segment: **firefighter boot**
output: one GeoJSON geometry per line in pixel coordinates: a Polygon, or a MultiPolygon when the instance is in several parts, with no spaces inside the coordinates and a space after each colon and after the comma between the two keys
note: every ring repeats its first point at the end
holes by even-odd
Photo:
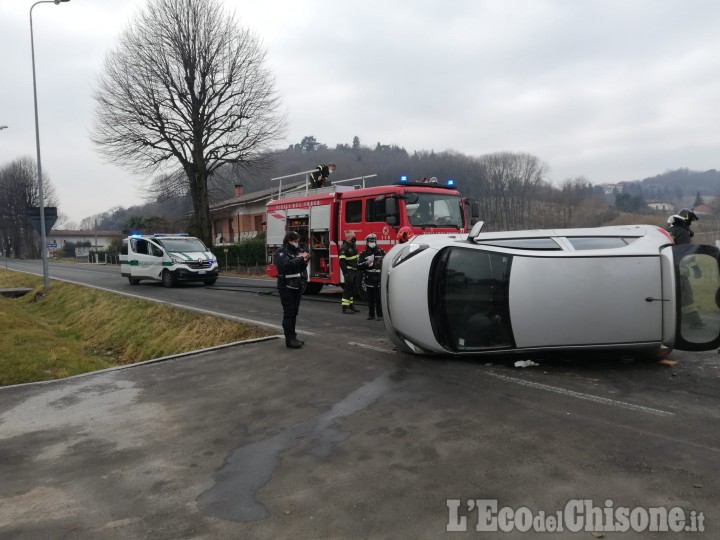
{"type": "Polygon", "coordinates": [[[356,311],[352,310],[350,306],[342,306],[342,313],[345,314],[354,314],[355,312],[356,311]]]}
{"type": "Polygon", "coordinates": [[[351,304],[348,306],[351,311],[355,313],[358,313],[360,310],[355,307],[354,304],[351,304]]]}

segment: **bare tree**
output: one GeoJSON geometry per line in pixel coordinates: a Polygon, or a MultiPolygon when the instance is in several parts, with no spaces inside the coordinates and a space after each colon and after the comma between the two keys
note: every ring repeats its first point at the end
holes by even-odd
{"type": "Polygon", "coordinates": [[[543,180],[547,167],[535,156],[523,153],[500,152],[486,155],[479,158],[476,165],[478,170],[474,188],[476,196],[480,204],[481,214],[490,223],[492,228],[500,230],[510,230],[535,226],[535,217],[533,211],[533,204],[539,190],[545,185],[543,180]]]}
{"type": "MultiPolygon", "coordinates": [[[[39,190],[37,180],[37,168],[34,160],[28,156],[14,160],[0,169],[0,235],[4,246],[12,246],[16,256],[36,256],[41,253],[38,242],[40,237],[28,223],[28,208],[39,206],[39,190]]],[[[54,188],[47,177],[43,174],[44,200],[44,206],[57,206],[58,199],[54,188]]]]}
{"type": "Polygon", "coordinates": [[[270,144],[284,133],[285,119],[279,112],[279,100],[274,90],[274,80],[265,66],[265,52],[256,36],[239,26],[234,16],[226,14],[218,0],[152,0],[123,33],[118,46],[106,56],[104,71],[94,96],[96,103],[92,137],[100,152],[109,160],[138,173],[151,173],[178,165],[184,173],[193,204],[194,231],[208,244],[212,243],[208,195],[208,179],[222,164],[229,163],[251,166],[264,162],[270,144]]]}

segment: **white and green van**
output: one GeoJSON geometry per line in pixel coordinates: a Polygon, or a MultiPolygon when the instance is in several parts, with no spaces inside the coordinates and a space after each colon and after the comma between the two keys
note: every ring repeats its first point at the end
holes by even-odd
{"type": "Polygon", "coordinates": [[[183,234],[156,234],[152,235],[132,235],[123,240],[120,257],[121,275],[128,278],[131,285],[136,285],[142,280],[150,280],[161,281],[165,287],[170,287],[180,282],[202,282],[206,285],[212,285],[217,281],[219,270],[217,260],[200,239],[183,234]]]}

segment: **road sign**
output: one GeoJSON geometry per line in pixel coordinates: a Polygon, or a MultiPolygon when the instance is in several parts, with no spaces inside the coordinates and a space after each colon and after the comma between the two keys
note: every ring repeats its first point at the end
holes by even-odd
{"type": "Polygon", "coordinates": [[[58,247],[57,243],[49,243],[45,245],[47,246],[45,247],[50,248],[56,248],[58,247]]]}
{"type": "MultiPolygon", "coordinates": [[[[42,234],[41,229],[40,207],[28,207],[28,221],[40,236],[42,234]]],[[[58,216],[56,207],[44,207],[45,234],[48,235],[56,221],[58,216]]]]}

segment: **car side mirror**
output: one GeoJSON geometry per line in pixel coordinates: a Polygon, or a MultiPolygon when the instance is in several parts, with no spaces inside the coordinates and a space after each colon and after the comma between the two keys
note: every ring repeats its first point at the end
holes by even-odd
{"type": "Polygon", "coordinates": [[[484,221],[478,221],[478,222],[474,224],[469,234],[468,233],[467,241],[473,243],[474,243],[475,238],[479,235],[484,225],[484,221]]]}

